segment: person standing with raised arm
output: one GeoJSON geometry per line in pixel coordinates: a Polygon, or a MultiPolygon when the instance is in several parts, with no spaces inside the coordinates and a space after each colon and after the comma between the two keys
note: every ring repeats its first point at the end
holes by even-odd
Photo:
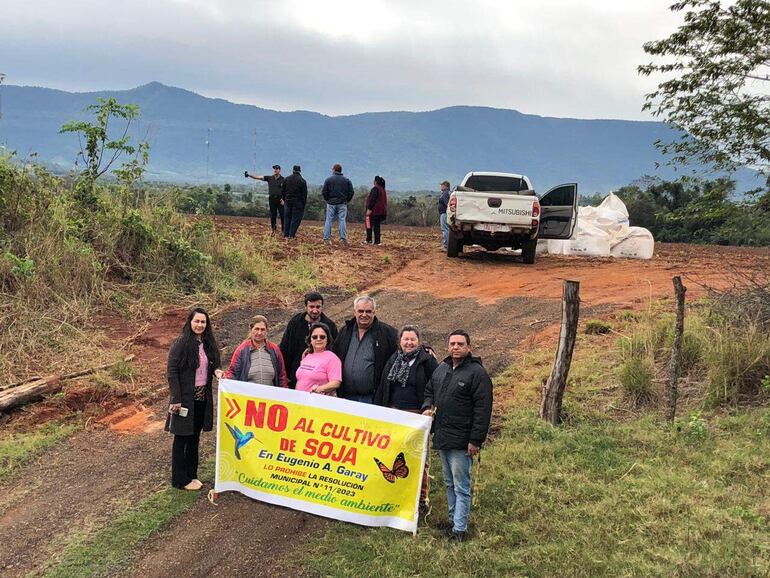
{"type": "Polygon", "coordinates": [[[282,187],[284,182],[284,178],[281,174],[281,166],[277,164],[273,166],[273,175],[268,175],[260,176],[251,174],[247,171],[244,172],[244,177],[264,181],[268,183],[268,197],[272,234],[275,235],[277,230],[277,217],[280,217],[281,229],[282,236],[284,229],[284,219],[282,193],[282,187]]]}

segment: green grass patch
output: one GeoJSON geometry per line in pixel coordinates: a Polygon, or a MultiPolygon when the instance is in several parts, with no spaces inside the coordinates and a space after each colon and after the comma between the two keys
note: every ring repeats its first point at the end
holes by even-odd
{"type": "Polygon", "coordinates": [[[653,387],[653,380],[655,376],[655,369],[653,364],[650,360],[643,358],[630,357],[622,363],[618,370],[618,378],[625,393],[635,406],[646,405],[654,399],[655,395],[653,387]]]}
{"type": "Polygon", "coordinates": [[[610,332],[612,328],[608,323],[602,320],[593,319],[586,321],[585,326],[584,333],[591,335],[597,335],[606,334],[610,332]]]}
{"type": "Polygon", "coordinates": [[[530,410],[513,413],[497,439],[484,452],[482,467],[478,476],[478,502],[471,512],[471,542],[458,545],[447,542],[437,527],[446,517],[446,504],[437,456],[433,456],[433,481],[431,495],[435,510],[415,539],[409,534],[387,529],[367,529],[337,522],[307,553],[303,563],[322,576],[444,576],[763,576],[770,572],[770,545],[766,538],[770,525],[770,499],[764,489],[770,458],[770,412],[766,409],[750,409],[730,416],[690,417],[670,431],[648,416],[620,423],[605,419],[570,427],[553,428],[539,421],[530,410]]]}
{"type": "Polygon", "coordinates": [[[446,520],[446,500],[438,454],[433,454],[431,497],[433,512],[415,538],[404,532],[336,523],[299,561],[320,576],[382,577],[419,576],[459,577],[464,576],[767,576],[770,572],[770,499],[766,490],[770,459],[770,409],[762,407],[732,408],[730,413],[702,411],[704,397],[716,367],[728,367],[725,359],[714,365],[709,353],[719,346],[739,357],[734,366],[757,368],[763,341],[752,333],[738,346],[740,353],[748,349],[743,342],[755,344],[755,356],[749,359],[715,338],[697,311],[688,317],[683,345],[683,360],[690,396],[680,402],[676,427],[665,428],[658,413],[629,411],[628,394],[648,396],[666,368],[671,346],[673,319],[667,312],[652,311],[619,319],[612,329],[623,337],[578,334],[564,405],[565,425],[555,428],[538,419],[534,411],[553,362],[553,349],[529,351],[494,379],[495,391],[509,412],[497,436],[484,450],[482,468],[477,478],[477,503],[470,514],[472,541],[460,545],[449,543],[438,526],[446,520]],[[621,368],[624,362],[637,364],[625,374],[621,368]]]}
{"type": "Polygon", "coordinates": [[[76,424],[64,424],[48,423],[29,433],[16,433],[7,435],[0,438],[0,482],[10,477],[13,472],[62,440],[77,430],[80,426],[76,424]]]}
{"type": "MultiPolygon", "coordinates": [[[[88,535],[75,535],[52,561],[44,575],[50,578],[80,578],[103,575],[123,564],[129,562],[140,545],[155,532],[189,509],[202,495],[198,492],[187,492],[168,487],[147,497],[109,521],[107,525],[88,535]]],[[[209,477],[213,476],[213,460],[202,466],[202,476],[209,477]]]]}

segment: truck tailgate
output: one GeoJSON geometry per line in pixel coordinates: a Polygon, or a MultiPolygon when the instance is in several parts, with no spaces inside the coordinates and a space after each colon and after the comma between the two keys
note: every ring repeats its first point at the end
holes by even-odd
{"type": "Polygon", "coordinates": [[[457,191],[455,195],[457,200],[456,217],[458,221],[464,222],[493,223],[504,224],[524,228],[530,228],[532,220],[532,206],[537,197],[506,192],[483,192],[457,191]]]}

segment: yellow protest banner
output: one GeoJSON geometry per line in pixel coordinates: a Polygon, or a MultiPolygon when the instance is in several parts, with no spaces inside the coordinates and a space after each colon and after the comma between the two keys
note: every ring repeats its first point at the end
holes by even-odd
{"type": "Polygon", "coordinates": [[[427,452],[427,443],[431,420],[426,416],[322,395],[231,380],[221,380],[219,384],[215,492],[237,491],[255,499],[345,521],[371,526],[386,526],[416,532],[418,499],[427,452]]]}

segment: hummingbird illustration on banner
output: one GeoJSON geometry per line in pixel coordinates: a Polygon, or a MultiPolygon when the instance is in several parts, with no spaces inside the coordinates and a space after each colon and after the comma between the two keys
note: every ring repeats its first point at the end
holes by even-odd
{"type": "Polygon", "coordinates": [[[236,426],[232,426],[226,422],[225,424],[235,441],[235,455],[238,460],[241,460],[240,449],[244,447],[250,440],[255,439],[253,432],[248,432],[245,434],[236,426]]]}

